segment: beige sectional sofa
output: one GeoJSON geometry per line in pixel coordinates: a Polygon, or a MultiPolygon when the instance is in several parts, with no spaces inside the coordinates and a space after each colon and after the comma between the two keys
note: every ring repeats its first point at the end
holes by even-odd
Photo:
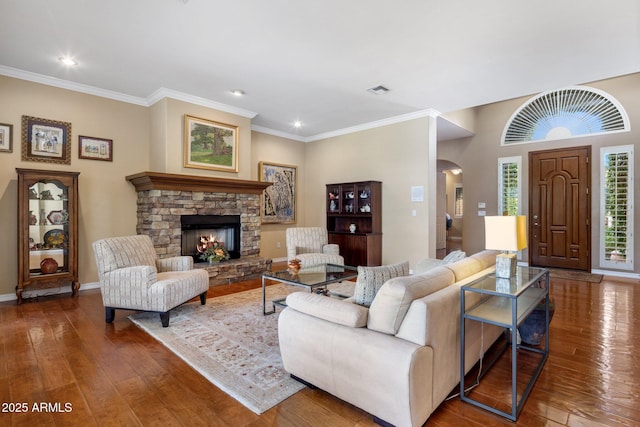
{"type": "MultiPolygon", "coordinates": [[[[496,251],[483,251],[454,263],[434,268],[421,274],[393,278],[384,283],[368,308],[346,300],[340,300],[311,293],[297,292],[287,296],[287,307],[279,314],[279,340],[285,370],[294,376],[366,411],[382,421],[397,426],[421,426],[460,381],[460,286],[493,271],[496,251]]],[[[469,321],[466,325],[466,372],[478,361],[482,350],[486,351],[504,330],[498,327],[469,321]]],[[[474,305],[474,294],[468,294],[467,304],[474,305]]]]}

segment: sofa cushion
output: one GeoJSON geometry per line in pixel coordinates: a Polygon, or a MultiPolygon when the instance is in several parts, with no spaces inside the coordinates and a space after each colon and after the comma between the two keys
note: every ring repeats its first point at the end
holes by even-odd
{"type": "Polygon", "coordinates": [[[456,250],[451,252],[442,259],[426,258],[419,261],[416,265],[414,269],[414,274],[420,274],[425,272],[435,267],[456,262],[466,257],[466,253],[460,250],[456,250]]]}
{"type": "Polygon", "coordinates": [[[455,281],[459,281],[463,279],[484,269],[483,266],[484,264],[480,261],[472,256],[463,259],[454,263],[448,264],[442,267],[451,270],[455,276],[455,281]]]}
{"type": "Polygon", "coordinates": [[[424,273],[432,269],[443,265],[443,260],[434,258],[426,258],[417,262],[413,270],[413,274],[415,275],[424,273]]]}
{"type": "Polygon", "coordinates": [[[484,269],[495,265],[496,260],[496,256],[500,253],[500,251],[490,250],[484,250],[474,254],[470,257],[477,260],[482,264],[482,268],[484,269]]]}
{"type": "Polygon", "coordinates": [[[351,327],[364,327],[367,323],[367,319],[368,309],[348,301],[331,298],[313,293],[301,292],[295,292],[288,295],[286,299],[286,303],[288,307],[297,311],[335,323],[351,327]]]}
{"type": "Polygon", "coordinates": [[[396,264],[372,267],[360,266],[357,267],[358,273],[355,289],[354,298],[354,303],[366,306],[370,306],[376,294],[385,282],[394,277],[405,276],[409,275],[409,261],[396,264]]]}
{"type": "Polygon", "coordinates": [[[455,275],[451,270],[443,266],[434,268],[423,274],[395,278],[388,280],[379,290],[370,307],[367,325],[369,329],[388,334],[396,334],[412,301],[430,294],[454,283],[455,275]]]}

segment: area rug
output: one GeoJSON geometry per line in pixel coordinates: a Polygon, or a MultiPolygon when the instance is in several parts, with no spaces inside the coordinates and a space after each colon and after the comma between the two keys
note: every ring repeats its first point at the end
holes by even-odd
{"type": "MultiPolygon", "coordinates": [[[[261,288],[220,297],[209,298],[204,306],[197,302],[185,304],[171,311],[169,328],[162,327],[157,313],[139,313],[128,317],[136,324],[163,344],[215,385],[257,414],[262,413],[304,388],[302,384],[292,379],[284,369],[279,349],[277,327],[279,308],[275,314],[263,316],[261,288]]],[[[283,297],[292,292],[305,290],[301,288],[282,284],[267,286],[267,310],[271,309],[270,301],[283,297]]],[[[330,286],[329,289],[343,294],[353,295],[354,282],[346,282],[330,286]]]]}
{"type": "Polygon", "coordinates": [[[600,283],[603,277],[603,274],[593,274],[588,272],[572,270],[561,269],[555,268],[549,268],[549,274],[550,278],[554,278],[572,280],[583,281],[593,283],[600,283]]]}

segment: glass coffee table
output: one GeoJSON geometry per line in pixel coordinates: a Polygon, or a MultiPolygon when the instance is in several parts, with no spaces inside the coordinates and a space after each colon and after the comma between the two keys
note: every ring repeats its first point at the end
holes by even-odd
{"type": "Polygon", "coordinates": [[[337,265],[338,264],[322,264],[307,267],[300,269],[296,275],[288,269],[275,271],[270,271],[262,273],[262,301],[263,315],[271,314],[275,313],[275,305],[286,306],[283,299],[273,301],[273,310],[266,313],[266,282],[269,280],[305,288],[312,292],[327,294],[328,292],[327,286],[339,282],[352,279],[357,277],[357,267],[337,265]]]}

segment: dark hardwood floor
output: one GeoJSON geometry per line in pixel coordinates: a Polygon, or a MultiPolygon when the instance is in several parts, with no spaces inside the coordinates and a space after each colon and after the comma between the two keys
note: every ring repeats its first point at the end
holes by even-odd
{"type": "MultiPolygon", "coordinates": [[[[304,389],[259,417],[207,381],[184,362],[128,320],[129,311],[117,311],[114,324],[104,324],[104,313],[99,290],[86,290],[75,298],[65,295],[42,297],[36,302],[0,304],[1,345],[0,350],[0,394],[2,403],[0,426],[140,426],[373,426],[372,416],[319,390],[304,389]]],[[[550,332],[550,356],[517,422],[520,426],[623,426],[640,425],[640,363],[636,354],[640,348],[640,282],[605,277],[601,284],[553,279],[551,291],[557,305],[550,332]]],[[[426,423],[431,426],[498,426],[514,423],[454,398],[443,403],[426,423]]],[[[506,409],[510,403],[508,359],[503,358],[472,392],[506,409]]],[[[208,298],[260,286],[259,279],[236,284],[211,287],[208,298]]]]}

